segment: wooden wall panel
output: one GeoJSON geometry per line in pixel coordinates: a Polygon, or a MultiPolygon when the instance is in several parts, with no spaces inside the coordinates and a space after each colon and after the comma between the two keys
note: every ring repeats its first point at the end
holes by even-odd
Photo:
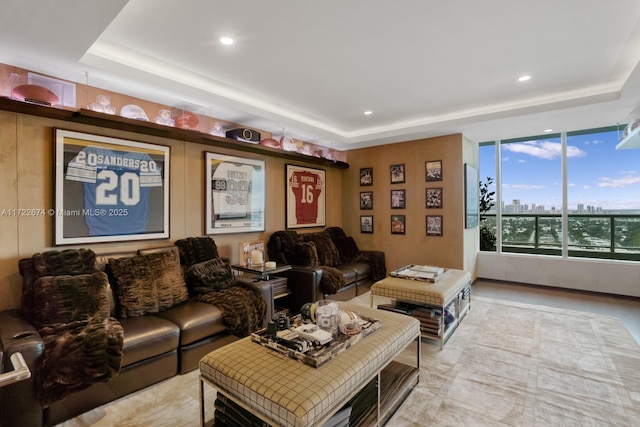
{"type": "Polygon", "coordinates": [[[458,134],[349,151],[347,161],[351,165],[343,177],[343,225],[348,234],[353,235],[360,248],[385,251],[388,270],[393,270],[410,263],[438,265],[451,268],[463,268],[464,227],[463,206],[464,188],[462,154],[462,135],[458,134]],[[443,180],[438,182],[425,182],[425,162],[431,160],[443,160],[443,180]],[[443,209],[426,209],[426,187],[443,187],[443,209]],[[426,214],[444,216],[443,236],[426,236],[426,214]],[[406,209],[390,209],[390,193],[391,189],[406,189],[406,209]],[[391,235],[391,215],[406,214],[406,235],[391,235]],[[390,184],[390,165],[405,163],[405,184],[390,184]],[[359,210],[359,195],[360,191],[374,191],[374,210],[359,210]],[[360,215],[374,215],[374,234],[360,234],[360,215]],[[360,168],[373,167],[373,186],[359,186],[360,168]]]}
{"type": "MultiPolygon", "coordinates": [[[[169,245],[181,238],[204,235],[204,151],[211,151],[243,157],[263,158],[266,163],[266,181],[265,218],[266,230],[262,232],[221,235],[213,235],[222,256],[227,256],[234,262],[238,261],[237,247],[240,242],[262,239],[266,242],[272,233],[285,228],[285,163],[291,163],[325,170],[327,175],[327,225],[341,225],[343,214],[341,207],[343,169],[329,168],[286,159],[230,150],[182,141],[59,121],[30,115],[0,111],[0,210],[20,208],[45,209],[54,208],[54,127],[112,137],[171,146],[170,185],[170,238],[166,240],[147,240],[128,242],[98,243],[90,246],[94,250],[101,253],[169,245]]],[[[34,217],[0,217],[0,310],[20,307],[21,282],[18,272],[18,260],[38,252],[54,249],[60,250],[76,246],[53,247],[53,219],[46,214],[34,217]]],[[[300,232],[316,231],[322,228],[304,228],[300,232]]]]}

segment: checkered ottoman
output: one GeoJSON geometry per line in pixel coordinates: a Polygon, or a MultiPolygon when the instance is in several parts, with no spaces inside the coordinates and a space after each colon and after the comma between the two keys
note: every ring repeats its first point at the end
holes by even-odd
{"type": "MultiPolygon", "coordinates": [[[[443,314],[445,308],[452,302],[456,302],[456,317],[459,321],[463,317],[470,305],[470,293],[468,296],[469,299],[464,311],[461,311],[460,303],[456,300],[459,294],[471,284],[471,276],[469,272],[461,270],[449,269],[442,278],[435,283],[406,279],[395,277],[388,277],[377,282],[371,286],[370,303],[372,308],[374,305],[374,297],[377,296],[387,297],[398,301],[416,304],[421,304],[440,308],[443,314]]],[[[441,348],[444,344],[445,338],[444,332],[436,338],[440,341],[441,348]]]]}
{"type": "Polygon", "coordinates": [[[420,327],[416,319],[398,314],[347,303],[340,303],[340,308],[354,311],[381,321],[380,328],[316,369],[251,341],[249,336],[207,354],[200,360],[201,421],[204,426],[204,401],[203,384],[207,383],[249,412],[272,425],[308,427],[321,425],[327,420],[383,370],[390,362],[415,340],[416,344],[416,374],[413,386],[417,381],[417,370],[419,366],[419,347],[420,327]]]}

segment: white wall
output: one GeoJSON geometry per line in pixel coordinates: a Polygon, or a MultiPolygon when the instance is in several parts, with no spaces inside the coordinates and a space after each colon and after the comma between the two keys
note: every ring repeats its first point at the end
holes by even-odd
{"type": "Polygon", "coordinates": [[[569,259],[540,255],[508,254],[501,254],[490,252],[479,252],[477,260],[478,264],[478,277],[482,278],[556,287],[571,289],[591,291],[629,296],[640,297],[640,263],[627,261],[616,261],[585,259],[569,259]]]}

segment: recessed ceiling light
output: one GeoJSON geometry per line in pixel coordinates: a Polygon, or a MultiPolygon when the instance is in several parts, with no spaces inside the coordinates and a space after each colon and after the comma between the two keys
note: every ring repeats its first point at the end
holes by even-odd
{"type": "Polygon", "coordinates": [[[522,82],[527,81],[531,79],[531,76],[529,75],[524,75],[518,78],[519,83],[520,82],[522,82]]]}
{"type": "Polygon", "coordinates": [[[545,133],[549,133],[553,131],[553,129],[552,129],[548,128],[550,129],[545,129],[544,131],[545,133]]]}
{"type": "Polygon", "coordinates": [[[371,115],[372,113],[372,111],[364,111],[364,113],[362,114],[367,115],[371,115]]]}
{"type": "Polygon", "coordinates": [[[230,45],[234,43],[234,41],[232,38],[228,37],[221,37],[220,40],[221,43],[225,45],[230,45]]]}

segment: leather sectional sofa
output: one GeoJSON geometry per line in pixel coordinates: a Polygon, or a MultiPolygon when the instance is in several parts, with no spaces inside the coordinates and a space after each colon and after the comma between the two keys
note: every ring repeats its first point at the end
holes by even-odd
{"type": "MultiPolygon", "coordinates": [[[[35,326],[26,319],[23,290],[23,310],[14,309],[0,312],[0,353],[4,352],[4,371],[11,370],[9,359],[14,352],[21,352],[32,373],[31,378],[0,389],[0,424],[4,427],[54,425],[84,412],[168,378],[196,369],[202,356],[213,350],[238,339],[225,325],[222,312],[217,306],[191,298],[167,309],[154,313],[123,318],[118,316],[117,297],[113,290],[113,277],[109,276],[108,294],[111,301],[109,315],[116,317],[123,330],[121,366],[117,375],[105,382],[97,382],[58,401],[43,404],[38,388],[38,364],[42,359],[45,343],[35,326]]],[[[110,259],[125,259],[136,256],[149,256],[154,253],[171,252],[183,259],[177,245],[159,248],[128,252],[101,254],[95,255],[95,268],[104,272],[110,259]]],[[[256,281],[253,285],[263,298],[269,295],[270,287],[256,281]]],[[[24,285],[33,280],[28,271],[22,271],[24,285]]],[[[186,265],[179,266],[182,275],[186,265]]]]}
{"type": "Polygon", "coordinates": [[[279,274],[288,278],[289,287],[292,292],[290,296],[290,305],[294,312],[306,303],[326,299],[345,301],[368,291],[373,283],[386,277],[385,257],[383,252],[360,250],[352,237],[346,235],[341,227],[329,227],[322,231],[311,233],[298,233],[294,230],[276,231],[271,235],[267,245],[269,260],[291,265],[293,269],[279,274]]]}

